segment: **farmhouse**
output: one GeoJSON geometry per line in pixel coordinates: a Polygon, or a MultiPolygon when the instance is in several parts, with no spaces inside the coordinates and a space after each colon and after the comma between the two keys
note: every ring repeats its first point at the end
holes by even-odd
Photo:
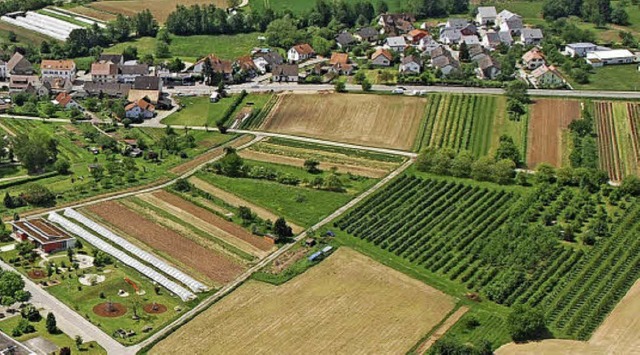
{"type": "Polygon", "coordinates": [[[598,50],[598,46],[592,43],[586,42],[582,42],[578,43],[570,43],[565,46],[565,54],[574,57],[586,57],[587,53],[594,52],[598,50]]]}
{"type": "Polygon", "coordinates": [[[40,249],[43,253],[51,253],[66,250],[74,247],[77,240],[53,224],[44,219],[39,218],[37,219],[12,222],[13,232],[16,238],[22,241],[30,241],[35,244],[36,248],[40,249]]]}
{"type": "Polygon", "coordinates": [[[62,92],[71,93],[73,86],[72,82],[68,79],[60,78],[41,78],[42,87],[43,86],[47,87],[50,92],[56,94],[62,92]]]}
{"type": "Polygon", "coordinates": [[[287,55],[288,61],[292,63],[296,63],[311,58],[315,56],[315,52],[313,48],[308,44],[299,44],[292,47],[288,50],[287,55]]]}
{"type": "Polygon", "coordinates": [[[56,97],[52,102],[56,105],[58,105],[63,108],[66,109],[76,108],[80,106],[77,103],[70,94],[66,93],[62,92],[64,93],[59,93],[56,97]]]}
{"type": "Polygon", "coordinates": [[[488,7],[478,7],[477,11],[478,11],[477,15],[476,16],[476,22],[480,25],[484,25],[495,24],[497,15],[496,8],[492,6],[488,7]]]}
{"type": "Polygon", "coordinates": [[[539,29],[525,28],[520,31],[520,42],[525,45],[539,45],[544,37],[542,31],[539,29]]]}
{"type": "Polygon", "coordinates": [[[545,60],[543,55],[540,49],[535,47],[525,53],[522,57],[522,62],[525,68],[529,70],[533,70],[545,64],[545,60]]]}
{"type": "Polygon", "coordinates": [[[349,63],[349,57],[347,53],[333,52],[329,62],[330,67],[328,71],[339,75],[342,74],[347,75],[351,75],[353,71],[353,65],[349,63]]]}
{"type": "Polygon", "coordinates": [[[141,76],[145,76],[149,74],[149,66],[146,64],[133,64],[129,65],[122,65],[118,66],[118,73],[117,78],[118,82],[129,83],[134,83],[136,78],[141,76]]]}
{"type": "Polygon", "coordinates": [[[147,98],[142,98],[137,101],[129,104],[125,108],[125,116],[128,118],[138,119],[140,118],[144,119],[148,119],[152,118],[155,114],[155,106],[149,102],[147,98]]]}
{"type": "Polygon", "coordinates": [[[142,98],[147,97],[155,106],[159,102],[161,98],[162,86],[162,81],[160,78],[152,76],[139,76],[141,77],[136,77],[134,82],[133,87],[128,94],[128,101],[132,102],[136,102],[142,98]]]}
{"type": "Polygon", "coordinates": [[[94,82],[116,82],[118,75],[118,69],[117,65],[110,61],[101,61],[92,63],[91,68],[91,80],[94,82]]]}
{"type": "Polygon", "coordinates": [[[386,67],[390,66],[393,59],[393,56],[388,50],[380,48],[373,53],[371,59],[371,64],[375,66],[386,66],[386,67]]]}
{"type": "Polygon", "coordinates": [[[19,52],[15,52],[11,59],[7,62],[6,69],[9,76],[16,75],[33,75],[34,71],[33,65],[19,52]]]}
{"type": "Polygon", "coordinates": [[[298,74],[298,66],[294,64],[284,64],[280,65],[276,65],[272,72],[273,76],[272,77],[272,81],[277,82],[298,82],[299,77],[298,74]]]}
{"type": "Polygon", "coordinates": [[[233,69],[232,62],[228,61],[222,60],[215,55],[211,54],[206,57],[199,60],[192,68],[192,72],[196,74],[204,74],[204,62],[208,61],[214,73],[221,74],[225,81],[231,81],[233,78],[233,69]]]}
{"type": "Polygon", "coordinates": [[[72,60],[42,60],[41,65],[41,76],[44,78],[61,78],[68,79],[72,81],[76,79],[76,63],[72,60]]]}
{"type": "Polygon", "coordinates": [[[372,43],[376,41],[378,36],[378,32],[372,27],[365,27],[360,29],[355,32],[354,36],[358,41],[363,42],[368,42],[372,43]]]}
{"type": "Polygon", "coordinates": [[[16,74],[10,76],[9,90],[13,92],[25,90],[28,86],[35,86],[39,84],[39,80],[38,76],[34,75],[14,75],[16,74]]]}
{"type": "Polygon", "coordinates": [[[602,51],[588,52],[586,55],[586,62],[595,67],[600,67],[604,65],[625,64],[632,63],[636,61],[636,56],[628,50],[624,49],[618,49],[614,50],[602,51]]]}
{"type": "Polygon", "coordinates": [[[102,95],[106,95],[112,97],[127,97],[132,88],[132,84],[118,83],[92,82],[87,82],[83,87],[87,94],[95,96],[102,95]]]}

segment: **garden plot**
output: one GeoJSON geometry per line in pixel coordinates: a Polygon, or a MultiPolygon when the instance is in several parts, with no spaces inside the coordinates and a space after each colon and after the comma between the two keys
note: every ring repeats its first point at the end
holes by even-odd
{"type": "Polygon", "coordinates": [[[595,118],[599,158],[602,170],[607,171],[612,181],[621,181],[625,176],[632,175],[637,175],[639,171],[639,156],[638,129],[639,117],[638,105],[633,103],[603,101],[599,101],[594,103],[595,118]]]}
{"type": "Polygon", "coordinates": [[[527,153],[527,163],[530,168],[534,168],[541,163],[546,163],[556,167],[560,167],[562,162],[563,149],[562,144],[562,134],[567,130],[570,123],[575,120],[580,118],[581,114],[580,102],[576,100],[550,99],[536,99],[532,109],[531,117],[529,123],[527,153]]]}
{"type": "Polygon", "coordinates": [[[318,353],[393,353],[406,352],[441,321],[453,308],[454,302],[452,298],[418,281],[347,248],[341,248],[320,264],[281,286],[274,286],[254,281],[247,282],[231,294],[160,342],[150,350],[150,354],[172,354],[178,352],[186,352],[194,354],[215,353],[233,354],[250,353],[295,353],[302,349],[312,349],[318,353]]]}

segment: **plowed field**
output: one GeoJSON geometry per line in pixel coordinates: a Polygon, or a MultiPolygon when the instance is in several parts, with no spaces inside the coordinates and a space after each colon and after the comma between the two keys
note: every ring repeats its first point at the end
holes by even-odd
{"type": "Polygon", "coordinates": [[[287,354],[301,353],[301,349],[322,354],[392,354],[405,353],[445,317],[452,309],[454,305],[452,298],[433,288],[347,248],[341,248],[332,255],[303,274],[280,286],[274,286],[254,281],[249,281],[152,348],[149,354],[173,354],[178,353],[201,354],[256,354],[260,353],[287,354]]]}
{"type": "Polygon", "coordinates": [[[207,249],[175,232],[142,217],[133,211],[114,201],[110,201],[87,207],[87,210],[113,226],[127,235],[137,239],[151,248],[170,255],[182,263],[194,269],[218,283],[225,283],[232,280],[243,271],[243,267],[218,253],[207,249]]]}
{"type": "Polygon", "coordinates": [[[227,8],[227,1],[217,0],[212,1],[208,0],[118,0],[114,1],[100,1],[89,4],[88,7],[96,9],[100,11],[112,14],[122,14],[126,16],[132,16],[148,8],[160,24],[165,22],[169,14],[175,10],[177,5],[183,5],[188,6],[197,4],[201,5],[214,3],[217,7],[227,8]]]}
{"type": "Polygon", "coordinates": [[[563,150],[562,143],[562,134],[573,120],[580,118],[581,110],[579,101],[574,100],[552,99],[537,99],[533,107],[529,123],[527,153],[527,164],[530,168],[534,168],[541,163],[546,163],[556,167],[561,167],[563,150]]]}
{"type": "Polygon", "coordinates": [[[297,95],[291,95],[283,96],[272,115],[268,117],[261,129],[274,132],[304,136],[361,145],[406,150],[411,150],[420,127],[420,123],[426,108],[426,99],[412,97],[353,94],[297,95]]]}

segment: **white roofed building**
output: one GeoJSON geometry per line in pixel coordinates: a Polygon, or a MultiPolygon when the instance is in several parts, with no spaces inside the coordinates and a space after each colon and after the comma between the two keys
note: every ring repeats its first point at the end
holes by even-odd
{"type": "Polygon", "coordinates": [[[615,50],[602,51],[588,52],[586,55],[586,62],[595,67],[600,67],[606,65],[624,64],[628,64],[633,63],[637,61],[637,57],[633,53],[628,50],[624,49],[613,49],[615,50]]]}

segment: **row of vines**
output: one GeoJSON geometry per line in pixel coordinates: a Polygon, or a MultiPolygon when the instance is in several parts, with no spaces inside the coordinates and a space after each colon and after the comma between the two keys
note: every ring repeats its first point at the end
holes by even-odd
{"type": "Polygon", "coordinates": [[[550,185],[514,191],[409,175],[404,175],[348,213],[335,224],[339,229],[409,261],[418,266],[466,286],[471,291],[480,293],[483,297],[503,305],[526,304],[545,307],[553,330],[577,338],[585,338],[592,332],[640,274],[640,240],[632,236],[640,227],[640,207],[625,216],[622,208],[605,207],[604,197],[576,189],[550,185]]]}

